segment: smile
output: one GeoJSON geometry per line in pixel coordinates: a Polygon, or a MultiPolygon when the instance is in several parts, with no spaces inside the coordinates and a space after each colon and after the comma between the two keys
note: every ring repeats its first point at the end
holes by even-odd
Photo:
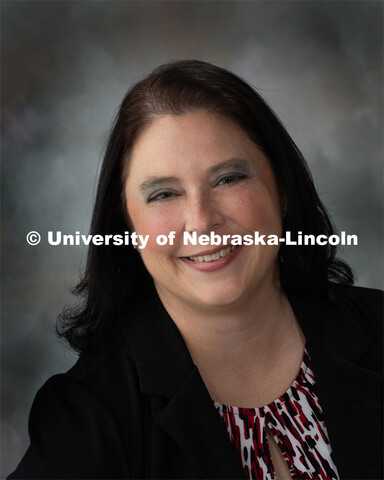
{"type": "Polygon", "coordinates": [[[219,259],[228,255],[236,248],[236,246],[232,246],[221,250],[213,254],[209,255],[200,256],[192,257],[188,257],[188,259],[194,262],[210,262],[219,260],[219,259]]]}
{"type": "Polygon", "coordinates": [[[237,246],[217,247],[222,250],[215,249],[217,250],[212,253],[202,251],[200,255],[188,257],[179,257],[180,260],[191,269],[206,273],[212,273],[220,270],[226,267],[233,262],[244,248],[242,245],[235,245],[237,246]]]}

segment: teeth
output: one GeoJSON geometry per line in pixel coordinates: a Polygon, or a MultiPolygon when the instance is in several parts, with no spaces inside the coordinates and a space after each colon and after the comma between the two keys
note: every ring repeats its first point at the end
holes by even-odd
{"type": "Polygon", "coordinates": [[[231,248],[232,247],[230,247],[226,248],[226,249],[219,252],[221,257],[226,256],[229,252],[230,254],[231,248]]]}
{"type": "Polygon", "coordinates": [[[188,257],[190,261],[201,262],[209,262],[214,261],[226,256],[232,251],[236,248],[236,246],[232,246],[224,249],[211,255],[200,256],[194,257],[188,257]]]}

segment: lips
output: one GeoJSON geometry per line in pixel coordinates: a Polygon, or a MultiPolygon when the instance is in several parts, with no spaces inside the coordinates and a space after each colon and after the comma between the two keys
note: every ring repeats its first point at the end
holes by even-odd
{"type": "Polygon", "coordinates": [[[203,254],[203,253],[197,256],[188,257],[189,260],[196,262],[210,262],[218,260],[221,258],[225,257],[231,253],[236,247],[237,246],[230,246],[215,252],[211,254],[203,254]]]}
{"type": "Polygon", "coordinates": [[[214,272],[223,268],[230,264],[239,254],[243,247],[244,246],[230,246],[225,248],[221,247],[215,250],[211,250],[211,252],[201,252],[199,255],[191,257],[180,257],[181,261],[193,269],[203,272],[214,272]]]}

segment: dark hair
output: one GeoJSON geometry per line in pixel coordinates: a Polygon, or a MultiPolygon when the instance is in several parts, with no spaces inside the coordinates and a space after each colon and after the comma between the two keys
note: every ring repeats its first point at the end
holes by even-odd
{"type": "MultiPolygon", "coordinates": [[[[301,153],[271,109],[253,88],[233,73],[208,63],[194,60],[185,60],[164,65],[155,69],[151,74],[131,88],[122,102],[111,133],[102,166],[90,230],[91,234],[120,234],[128,229],[124,191],[123,187],[131,150],[139,134],[158,116],[168,114],[177,116],[198,109],[225,115],[240,125],[252,140],[263,150],[270,161],[278,182],[285,190],[288,208],[282,227],[294,236],[298,233],[329,236],[334,233],[331,221],[315,190],[311,175],[301,153]]],[[[151,280],[139,256],[132,247],[112,246],[95,246],[90,244],[85,273],[78,285],[72,290],[74,294],[83,298],[82,303],[75,307],[65,309],[59,319],[58,332],[76,351],[83,351],[109,333],[118,329],[123,314],[148,291],[151,280]]],[[[324,246],[282,246],[280,250],[280,281],[284,291],[326,296],[329,282],[348,284],[353,283],[353,274],[348,265],[335,257],[336,248],[328,244],[324,246]]]]}

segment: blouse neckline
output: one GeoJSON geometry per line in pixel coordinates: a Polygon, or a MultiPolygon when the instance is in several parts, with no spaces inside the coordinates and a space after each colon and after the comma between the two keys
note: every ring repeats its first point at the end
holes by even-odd
{"type": "Polygon", "coordinates": [[[295,396],[296,392],[305,381],[309,364],[309,357],[307,351],[305,347],[303,357],[299,371],[291,386],[279,397],[267,404],[261,407],[241,407],[224,404],[214,401],[214,404],[217,409],[221,411],[226,410],[230,410],[236,415],[248,415],[253,416],[259,412],[270,407],[270,406],[284,403],[290,399],[295,396]]]}

